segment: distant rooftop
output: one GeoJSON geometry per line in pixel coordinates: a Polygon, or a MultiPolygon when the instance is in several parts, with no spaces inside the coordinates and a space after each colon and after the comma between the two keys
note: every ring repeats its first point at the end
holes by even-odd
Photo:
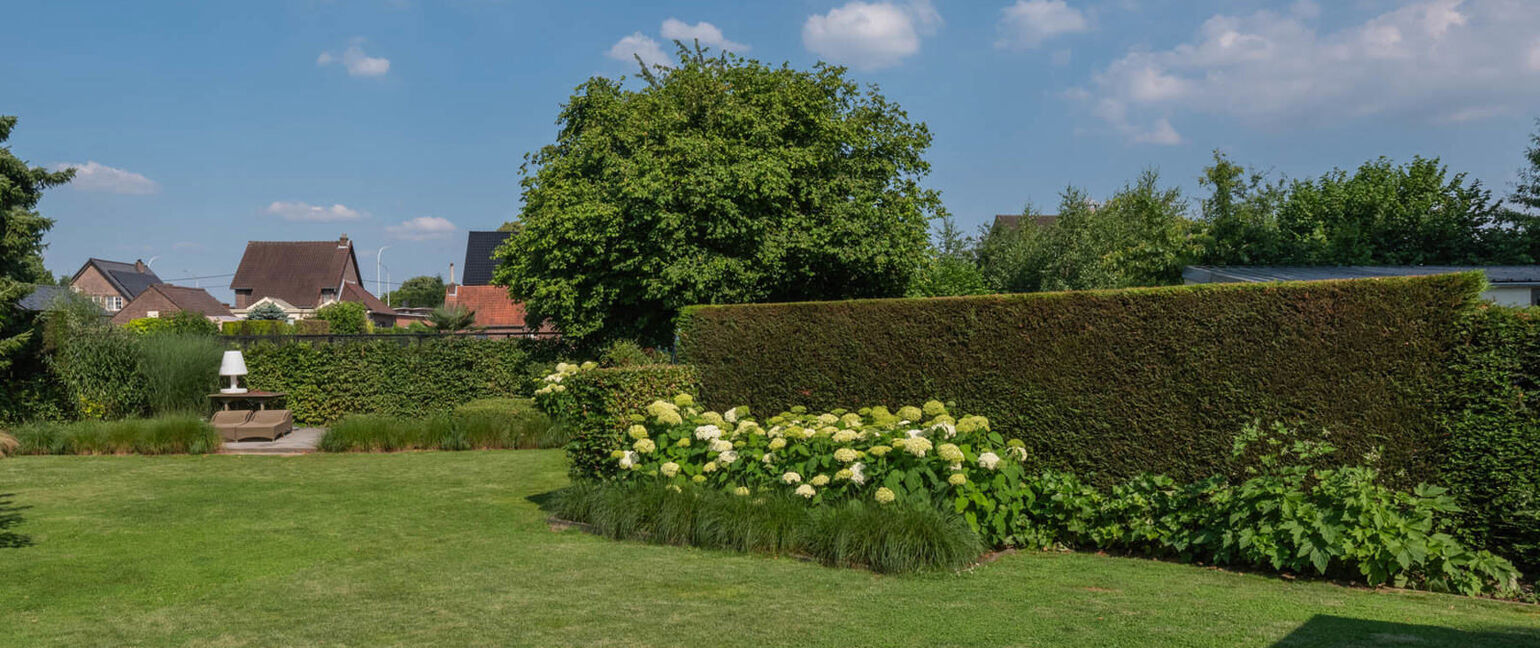
{"type": "MultiPolygon", "coordinates": [[[[1003,214],[994,216],[993,228],[999,228],[1003,227],[1016,228],[1020,227],[1024,217],[1022,214],[1003,214]]],[[[1054,214],[1036,214],[1030,219],[1037,227],[1048,227],[1056,223],[1058,219],[1058,215],[1054,214]]]]}
{"type": "Polygon", "coordinates": [[[1532,285],[1540,286],[1540,265],[1522,265],[1518,266],[1189,266],[1183,269],[1183,278],[1186,283],[1262,282],[1398,277],[1443,274],[1470,271],[1483,271],[1490,283],[1515,286],[1532,285]]]}
{"type": "Polygon", "coordinates": [[[461,285],[472,286],[490,285],[493,275],[498,263],[492,255],[511,233],[506,231],[469,231],[461,285]]]}

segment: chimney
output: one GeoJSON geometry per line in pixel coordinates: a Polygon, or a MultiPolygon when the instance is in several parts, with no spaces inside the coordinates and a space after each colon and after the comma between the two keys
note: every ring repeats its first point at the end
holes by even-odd
{"type": "Polygon", "coordinates": [[[347,235],[344,233],[339,237],[338,248],[345,248],[350,247],[350,242],[347,235]]]}
{"type": "Polygon", "coordinates": [[[136,272],[141,273],[146,273],[148,270],[148,266],[141,260],[136,260],[135,264],[134,264],[136,272]]]}
{"type": "Polygon", "coordinates": [[[451,262],[449,265],[449,283],[454,285],[455,281],[455,265],[451,262]]]}
{"type": "Polygon", "coordinates": [[[458,286],[455,282],[455,267],[452,261],[449,265],[449,281],[446,287],[446,296],[457,296],[458,291],[457,290],[458,286]]]}

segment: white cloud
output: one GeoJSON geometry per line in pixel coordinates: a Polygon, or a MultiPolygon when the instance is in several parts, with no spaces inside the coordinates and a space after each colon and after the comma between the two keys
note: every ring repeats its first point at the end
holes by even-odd
{"type": "Polygon", "coordinates": [[[303,202],[293,202],[275,201],[268,206],[266,210],[269,214],[275,215],[289,221],[304,222],[333,222],[358,220],[364,217],[364,213],[340,204],[335,204],[328,206],[311,205],[303,202]]]}
{"type": "Polygon", "coordinates": [[[868,70],[890,67],[919,51],[922,37],[933,34],[943,21],[928,0],[918,0],[903,4],[889,2],[869,3],[856,0],[822,14],[811,15],[804,24],[802,32],[804,47],[828,61],[868,70]]]}
{"type": "Polygon", "coordinates": [[[711,23],[702,21],[694,25],[690,25],[674,18],[669,18],[661,24],[661,35],[664,40],[677,40],[688,44],[697,41],[703,46],[713,47],[717,49],[738,52],[746,52],[751,48],[747,45],[734,42],[725,38],[722,31],[711,23]]]}
{"type": "Polygon", "coordinates": [[[619,40],[605,54],[610,58],[631,63],[637,56],[649,67],[656,65],[667,65],[672,62],[672,58],[665,54],[658,42],[638,31],[619,40]]]}
{"type": "Polygon", "coordinates": [[[75,176],[68,186],[83,191],[133,195],[145,195],[157,193],[160,185],[141,174],[100,164],[93,160],[86,163],[62,163],[54,165],[54,170],[75,169],[75,176]]]}
{"type": "Polygon", "coordinates": [[[1002,17],[999,26],[1000,39],[995,42],[998,48],[1022,50],[1036,48],[1046,41],[1060,35],[1090,31],[1090,25],[1084,13],[1070,6],[1063,0],[1018,0],[1014,4],[1001,10],[1002,17]]]}
{"type": "Polygon", "coordinates": [[[1298,3],[1287,13],[1260,11],[1244,16],[1215,15],[1204,22],[1193,40],[1162,51],[1131,51],[1096,74],[1090,84],[1065,94],[1086,103],[1092,113],[1130,140],[1161,144],[1183,141],[1171,123],[1182,115],[1231,117],[1250,124],[1289,125],[1333,123],[1370,116],[1402,117],[1422,121],[1467,121],[1507,113],[1515,105],[1533,105],[1540,95],[1540,43],[1524,55],[1540,28],[1540,15],[1527,0],[1420,0],[1377,15],[1361,23],[1327,31],[1316,27],[1314,3],[1298,3]]]}
{"type": "Polygon", "coordinates": [[[324,66],[340,62],[345,68],[350,76],[359,77],[378,77],[387,74],[391,65],[388,59],[381,57],[369,57],[362,48],[363,39],[355,38],[341,54],[335,54],[329,51],[320,53],[316,61],[318,66],[324,66]]]}
{"type": "Polygon", "coordinates": [[[397,225],[387,226],[387,232],[392,236],[398,238],[417,241],[448,238],[456,231],[456,226],[448,220],[440,217],[418,217],[404,221],[397,225]]]}

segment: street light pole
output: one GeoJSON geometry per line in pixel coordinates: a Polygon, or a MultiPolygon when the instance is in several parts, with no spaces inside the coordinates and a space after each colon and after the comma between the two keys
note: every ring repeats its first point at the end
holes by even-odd
{"type": "Polygon", "coordinates": [[[383,252],[391,246],[383,246],[377,250],[376,271],[376,288],[377,296],[381,292],[383,284],[381,282],[381,261],[383,252]]]}

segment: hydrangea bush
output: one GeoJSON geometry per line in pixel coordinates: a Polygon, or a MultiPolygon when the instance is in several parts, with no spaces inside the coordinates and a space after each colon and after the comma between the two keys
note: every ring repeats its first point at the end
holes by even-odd
{"type": "Polygon", "coordinates": [[[669,400],[658,400],[647,406],[645,414],[634,415],[622,447],[611,452],[621,479],[658,478],[680,487],[689,482],[741,494],[785,493],[816,505],[858,499],[885,504],[899,502],[949,502],[981,537],[992,544],[1010,544],[1013,516],[1022,511],[1025,450],[1019,441],[1008,442],[990,430],[989,420],[976,416],[954,417],[939,400],[891,411],[881,406],[853,411],[839,410],[815,414],[800,407],[757,421],[744,406],[718,413],[698,407],[690,394],[680,394],[669,400]]]}

